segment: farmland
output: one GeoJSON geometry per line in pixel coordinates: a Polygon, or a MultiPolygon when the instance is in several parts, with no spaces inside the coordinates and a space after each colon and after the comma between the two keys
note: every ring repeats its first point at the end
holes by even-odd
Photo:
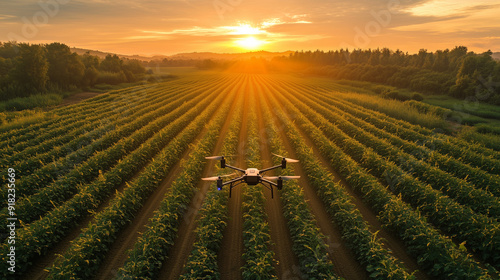
{"type": "Polygon", "coordinates": [[[500,152],[494,147],[439,132],[446,121],[411,121],[427,115],[413,111],[400,118],[349,93],[349,87],[321,78],[309,79],[283,73],[199,72],[180,75],[178,79],[115,90],[78,103],[55,109],[37,122],[14,124],[0,131],[2,195],[13,199],[10,207],[2,204],[0,234],[2,238],[0,274],[1,279],[362,279],[496,279],[500,268],[500,152]],[[272,175],[301,175],[298,181],[287,181],[281,191],[275,191],[273,200],[269,190],[259,185],[252,187],[242,185],[234,188],[229,199],[229,189],[217,190],[216,185],[200,178],[231,173],[204,157],[212,155],[230,155],[228,163],[237,166],[262,168],[280,163],[273,153],[301,160],[272,175]],[[7,227],[15,216],[15,232],[7,227]]]}

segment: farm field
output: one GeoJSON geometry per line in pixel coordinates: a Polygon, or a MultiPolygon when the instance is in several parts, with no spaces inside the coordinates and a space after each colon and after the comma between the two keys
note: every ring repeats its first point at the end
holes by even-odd
{"type": "Polygon", "coordinates": [[[2,240],[0,279],[423,279],[499,279],[500,261],[500,150],[435,132],[433,127],[397,119],[348,96],[341,87],[327,79],[314,79],[275,73],[207,72],[183,74],[177,79],[112,91],[78,103],[55,109],[50,116],[38,122],[0,130],[2,197],[12,198],[11,208],[2,205],[0,235],[2,240]],[[233,189],[230,199],[227,187],[218,192],[215,184],[200,178],[232,173],[204,157],[214,155],[229,155],[228,164],[244,168],[251,167],[262,168],[278,164],[281,160],[272,153],[301,160],[271,175],[301,175],[300,180],[285,182],[282,190],[272,193],[262,186],[241,185],[233,189]],[[8,271],[14,258],[15,274],[8,271]],[[16,224],[14,233],[8,226],[13,220],[16,224]]]}

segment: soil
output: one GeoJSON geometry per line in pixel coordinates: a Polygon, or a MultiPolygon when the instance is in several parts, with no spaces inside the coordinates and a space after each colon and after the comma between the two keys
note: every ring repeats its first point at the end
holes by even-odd
{"type": "Polygon", "coordinates": [[[81,93],[76,93],[69,96],[63,99],[62,103],[57,106],[58,107],[62,107],[74,104],[76,104],[86,99],[88,99],[96,96],[101,94],[103,93],[91,92],[79,92],[81,93]]]}

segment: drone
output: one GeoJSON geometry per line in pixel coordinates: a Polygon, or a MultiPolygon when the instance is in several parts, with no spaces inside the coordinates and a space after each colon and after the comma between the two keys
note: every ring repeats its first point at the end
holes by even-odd
{"type": "Polygon", "coordinates": [[[264,177],[264,173],[277,168],[281,168],[285,169],[287,162],[294,163],[299,162],[299,160],[284,157],[279,155],[273,154],[275,156],[283,158],[281,164],[275,166],[260,170],[256,168],[249,168],[245,170],[237,167],[231,166],[227,164],[224,156],[214,156],[206,157],[206,159],[213,160],[220,160],[220,164],[221,168],[228,167],[244,174],[237,178],[224,182],[222,178],[238,174],[239,173],[203,178],[201,180],[210,181],[216,181],[218,191],[222,190],[222,186],[229,185],[229,197],[231,197],[231,189],[242,183],[246,183],[248,185],[256,185],[260,183],[271,190],[271,196],[273,199],[273,187],[275,187],[279,190],[281,190],[283,186],[283,181],[286,181],[300,178],[300,176],[286,176],[264,177]]]}

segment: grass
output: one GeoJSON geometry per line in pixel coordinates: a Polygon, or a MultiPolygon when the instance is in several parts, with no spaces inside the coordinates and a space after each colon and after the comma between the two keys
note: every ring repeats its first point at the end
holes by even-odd
{"type": "Polygon", "coordinates": [[[53,94],[41,94],[33,95],[28,97],[16,98],[5,101],[0,103],[0,112],[11,111],[17,111],[38,108],[42,108],[57,105],[62,102],[63,97],[59,94],[51,93],[53,94]]]}
{"type": "MultiPolygon", "coordinates": [[[[406,104],[396,100],[388,100],[380,97],[380,92],[396,90],[399,95],[410,97],[417,92],[415,92],[405,89],[399,89],[394,87],[359,81],[340,80],[333,83],[335,90],[346,93],[350,92],[351,96],[345,98],[357,104],[373,109],[379,110],[393,117],[422,125],[431,128],[442,128],[449,132],[448,126],[442,121],[449,121],[463,125],[470,125],[474,127],[472,132],[479,135],[472,137],[469,132],[467,137],[476,141],[484,135],[487,138],[494,138],[500,136],[500,107],[498,106],[479,102],[469,102],[445,95],[427,95],[421,94],[424,98],[422,102],[412,101],[407,101],[406,104]],[[421,114],[419,114],[405,107],[412,107],[421,114]]],[[[332,86],[331,80],[327,83],[318,80],[320,84],[332,86]]],[[[494,139],[490,143],[497,143],[494,139]]]]}
{"type": "Polygon", "coordinates": [[[500,120],[500,107],[495,105],[485,103],[477,102],[471,102],[454,98],[449,96],[443,95],[432,95],[430,96],[426,96],[424,102],[433,105],[442,107],[476,116],[483,118],[493,119],[500,120]]]}
{"type": "Polygon", "coordinates": [[[364,107],[384,113],[389,116],[433,129],[439,128],[449,132],[449,124],[441,117],[432,113],[422,113],[416,108],[407,103],[395,100],[386,99],[376,95],[369,95],[351,92],[352,93],[341,93],[339,92],[334,94],[342,99],[364,107]]]}

